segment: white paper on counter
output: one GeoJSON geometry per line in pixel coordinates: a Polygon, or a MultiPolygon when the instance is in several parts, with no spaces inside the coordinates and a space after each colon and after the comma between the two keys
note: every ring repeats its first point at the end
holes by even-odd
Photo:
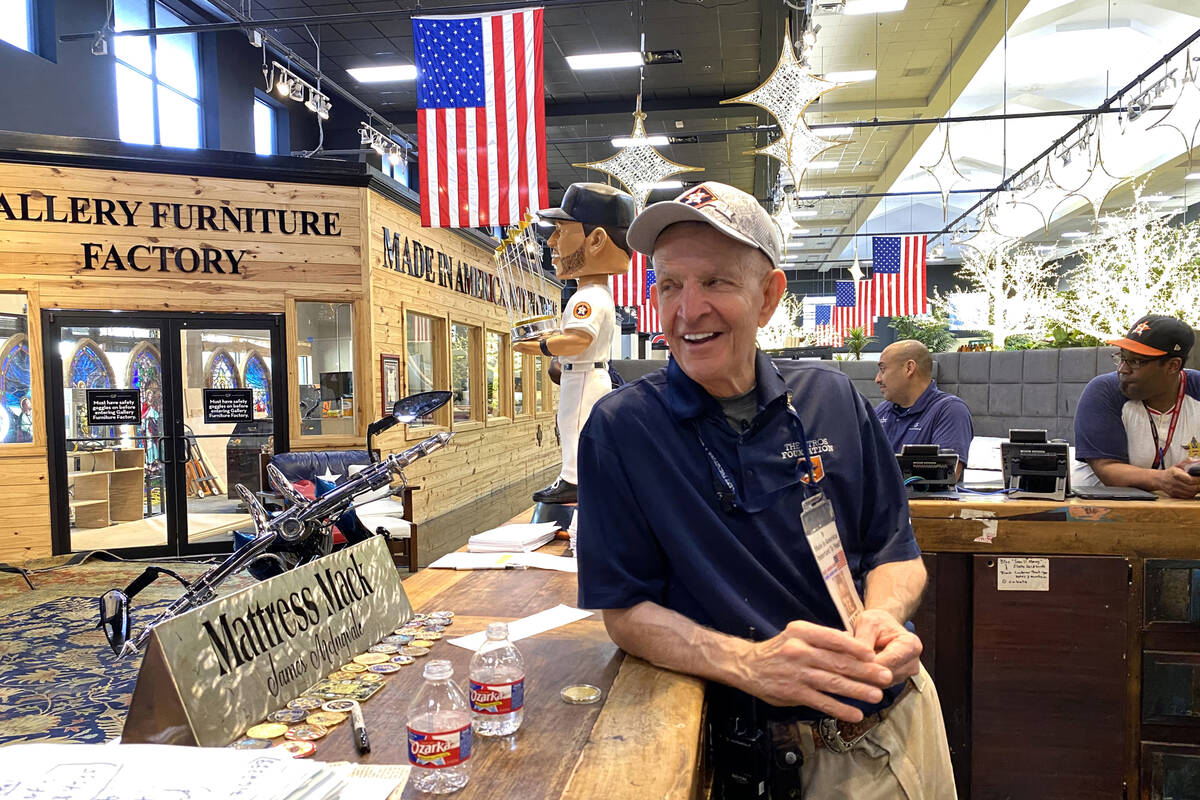
{"type": "Polygon", "coordinates": [[[528,553],[480,553],[454,552],[445,555],[429,565],[430,568],[440,568],[462,570],[507,569],[535,568],[577,573],[577,563],[574,558],[534,552],[528,553]]]}
{"type": "MultiPolygon", "coordinates": [[[[508,623],[509,641],[515,641],[533,636],[590,616],[592,612],[561,604],[544,611],[508,623]]],[[[463,637],[448,640],[450,644],[475,652],[486,639],[486,631],[480,631],[463,637]]]]}

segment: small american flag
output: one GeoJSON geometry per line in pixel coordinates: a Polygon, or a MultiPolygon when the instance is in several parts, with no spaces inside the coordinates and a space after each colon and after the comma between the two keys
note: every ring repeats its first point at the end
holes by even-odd
{"type": "Polygon", "coordinates": [[[644,254],[636,252],[632,256],[629,270],[625,274],[611,276],[610,283],[614,298],[614,303],[619,306],[629,306],[637,308],[637,331],[643,333],[656,333],[661,330],[657,308],[650,300],[650,287],[655,284],[654,270],[648,267],[648,259],[644,254]]]}
{"type": "Polygon", "coordinates": [[[479,15],[418,17],[412,20],[418,78],[417,93],[422,225],[428,227],[486,227],[518,224],[525,211],[548,206],[544,106],[543,63],[543,12],[541,7],[479,15]]]}
{"type": "Polygon", "coordinates": [[[835,306],[832,313],[833,327],[843,337],[853,328],[862,328],[868,336],[874,334],[874,285],[872,279],[860,281],[836,281],[835,286],[835,306]]]}
{"type": "Polygon", "coordinates": [[[928,314],[928,301],[926,293],[926,238],[923,234],[899,237],[873,237],[872,243],[873,259],[873,278],[875,293],[875,316],[887,317],[928,314]]]}

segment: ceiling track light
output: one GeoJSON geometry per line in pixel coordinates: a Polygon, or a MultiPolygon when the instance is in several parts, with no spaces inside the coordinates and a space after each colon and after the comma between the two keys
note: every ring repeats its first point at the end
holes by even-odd
{"type": "Polygon", "coordinates": [[[1175,76],[1179,69],[1172,69],[1144,90],[1140,91],[1128,105],[1128,121],[1134,121],[1152,107],[1155,101],[1169,90],[1177,85],[1175,76]]]}
{"type": "Polygon", "coordinates": [[[400,144],[389,136],[381,132],[366,122],[362,122],[359,130],[361,144],[369,147],[380,156],[387,159],[391,165],[396,166],[402,162],[406,162],[408,157],[408,147],[400,144]]]}
{"type": "Polygon", "coordinates": [[[328,120],[332,105],[328,96],[286,67],[276,62],[272,62],[271,77],[268,83],[274,86],[279,95],[298,102],[303,102],[306,107],[322,120],[328,120]]]}

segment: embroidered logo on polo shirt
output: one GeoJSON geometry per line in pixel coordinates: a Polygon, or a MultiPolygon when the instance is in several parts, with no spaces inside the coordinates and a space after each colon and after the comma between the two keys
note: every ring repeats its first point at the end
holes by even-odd
{"type": "Polygon", "coordinates": [[[591,315],[591,306],[586,302],[579,302],[574,306],[573,315],[576,319],[584,319],[591,315]]]}
{"type": "Polygon", "coordinates": [[[1192,439],[1184,445],[1184,449],[1186,450],[1189,458],[1200,458],[1200,442],[1194,434],[1192,439]]]}

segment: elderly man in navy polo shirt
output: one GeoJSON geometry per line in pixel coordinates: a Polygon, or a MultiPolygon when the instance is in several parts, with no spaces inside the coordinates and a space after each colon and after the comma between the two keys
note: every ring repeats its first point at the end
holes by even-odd
{"type": "Polygon", "coordinates": [[[959,456],[958,478],[966,465],[973,429],[970,413],[965,403],[956,396],[939,390],[932,378],[933,359],[925,345],[915,340],[901,340],[890,345],[881,352],[875,383],[880,387],[884,400],[875,409],[893,453],[899,453],[904,444],[937,444],[940,448],[954,451],[959,456]]]}
{"type": "Polygon", "coordinates": [[[956,797],[937,693],[919,662],[921,640],[904,626],[918,603],[925,581],[897,463],[873,411],[843,374],[811,362],[773,362],[755,347],[757,328],[769,320],[785,288],[777,229],[752,195],[710,181],[645,210],[628,231],[631,246],[653,257],[657,280],[653,291],[672,356],[666,368],[605,395],[594,408],[580,438],[579,604],[602,610],[608,633],[621,648],[661,666],[709,680],[709,722],[719,797],[827,798],[939,800],[956,797]],[[805,500],[833,510],[833,532],[865,607],[847,632],[809,544],[800,511],[805,500]]]}

